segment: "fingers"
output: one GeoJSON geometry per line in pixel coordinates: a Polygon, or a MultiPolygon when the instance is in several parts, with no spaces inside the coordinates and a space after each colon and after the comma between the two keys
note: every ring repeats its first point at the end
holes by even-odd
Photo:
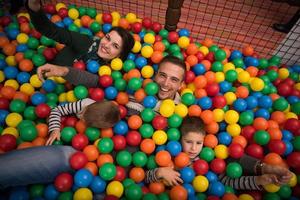
{"type": "Polygon", "coordinates": [[[38,67],[37,71],[37,75],[39,79],[43,82],[45,81],[43,75],[43,66],[39,66],[41,67],[38,67]]]}

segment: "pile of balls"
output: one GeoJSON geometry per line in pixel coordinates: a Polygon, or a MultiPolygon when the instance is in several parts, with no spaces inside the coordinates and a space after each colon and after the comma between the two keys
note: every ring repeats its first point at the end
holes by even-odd
{"type": "Polygon", "coordinates": [[[105,99],[117,101],[121,112],[121,119],[113,128],[101,129],[86,126],[83,122],[72,116],[63,117],[62,122],[61,140],[54,143],[69,145],[80,151],[71,156],[70,163],[76,174],[63,173],[57,176],[54,183],[47,185],[39,184],[11,189],[10,199],[74,199],[78,200],[90,199],[94,196],[104,194],[105,199],[142,199],[146,200],[161,199],[241,199],[245,200],[260,199],[294,199],[300,196],[300,174],[300,100],[299,65],[289,66],[280,63],[280,58],[274,55],[271,59],[260,58],[249,45],[241,50],[233,50],[215,45],[212,40],[207,38],[200,42],[194,41],[187,29],[169,32],[158,23],[148,18],[141,19],[131,12],[123,17],[117,12],[98,14],[94,8],[78,7],[60,3],[45,5],[44,9],[48,16],[57,26],[92,36],[103,37],[113,26],[119,26],[131,31],[135,40],[134,48],[125,62],[118,58],[112,60],[110,64],[101,66],[95,61],[84,63],[80,61],[76,62],[73,67],[99,75],[100,88],[87,88],[83,86],[72,86],[60,77],[54,77],[42,82],[37,78],[36,69],[54,58],[57,52],[64,46],[38,33],[31,24],[27,13],[21,13],[16,16],[5,15],[2,9],[0,13],[0,125],[0,152],[4,153],[12,150],[44,145],[48,135],[48,128],[46,120],[52,108],[62,103],[75,101],[88,97],[98,101],[105,99]],[[232,178],[239,178],[243,173],[241,166],[234,162],[226,165],[226,158],[240,158],[245,153],[272,165],[288,166],[294,173],[290,183],[283,186],[269,185],[265,187],[265,192],[244,192],[238,193],[228,186],[224,186],[218,179],[218,175],[223,173],[232,178]],[[158,100],[156,96],[159,87],[152,79],[157,69],[157,64],[168,54],[184,60],[188,70],[180,92],[182,103],[175,105],[174,101],[169,99],[163,101],[157,116],[153,110],[158,100]],[[204,141],[204,147],[192,168],[188,167],[189,157],[181,150],[179,126],[186,115],[199,117],[205,122],[207,135],[204,141]],[[161,166],[169,166],[170,162],[178,169],[185,184],[167,188],[162,181],[148,185],[144,183],[145,171],[161,166]],[[139,114],[125,118],[130,93],[146,108],[139,114]],[[126,149],[131,146],[141,149],[133,154],[126,149]],[[124,171],[126,167],[131,167],[129,172],[124,171]],[[111,155],[112,151],[117,152],[115,157],[111,155]]]}

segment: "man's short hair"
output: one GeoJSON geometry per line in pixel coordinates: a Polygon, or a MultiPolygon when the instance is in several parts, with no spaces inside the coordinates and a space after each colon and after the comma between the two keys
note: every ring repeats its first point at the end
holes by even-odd
{"type": "Polygon", "coordinates": [[[169,62],[174,64],[178,66],[184,70],[184,75],[186,72],[186,66],[185,62],[177,57],[170,55],[168,55],[164,57],[159,64],[158,69],[162,63],[169,62]]]}

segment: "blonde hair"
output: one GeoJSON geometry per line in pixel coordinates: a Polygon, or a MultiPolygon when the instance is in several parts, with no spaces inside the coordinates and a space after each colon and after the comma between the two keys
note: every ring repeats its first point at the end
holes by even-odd
{"type": "Polygon", "coordinates": [[[102,101],[100,102],[96,102],[91,104],[87,106],[85,111],[83,114],[83,118],[87,126],[90,126],[98,128],[109,128],[115,125],[120,119],[120,112],[118,106],[114,103],[110,101],[102,101]]]}

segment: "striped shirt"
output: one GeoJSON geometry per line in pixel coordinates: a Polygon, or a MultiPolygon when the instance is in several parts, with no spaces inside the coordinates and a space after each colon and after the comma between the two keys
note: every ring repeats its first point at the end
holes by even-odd
{"type": "Polygon", "coordinates": [[[75,102],[69,103],[63,104],[65,105],[60,105],[52,109],[49,118],[49,123],[48,121],[49,129],[49,133],[53,132],[55,130],[60,130],[61,128],[61,117],[64,116],[74,114],[79,118],[81,118],[83,113],[84,108],[89,105],[95,102],[95,101],[89,98],[86,98],[75,102]]]}

